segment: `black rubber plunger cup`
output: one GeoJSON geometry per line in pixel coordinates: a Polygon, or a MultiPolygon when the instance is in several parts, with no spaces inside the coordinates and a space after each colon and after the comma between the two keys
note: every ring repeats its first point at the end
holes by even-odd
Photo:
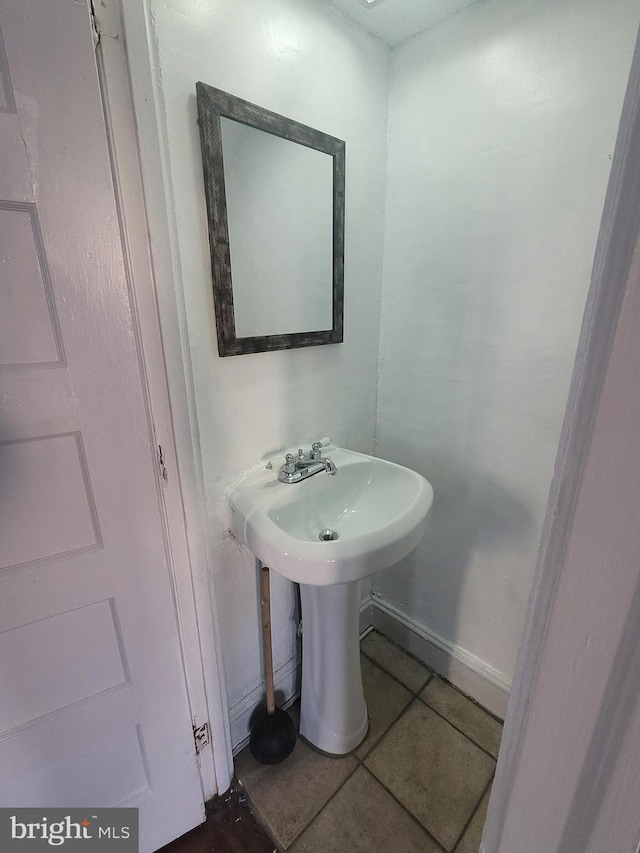
{"type": "Polygon", "coordinates": [[[261,601],[266,699],[266,710],[259,711],[256,715],[251,729],[250,740],[250,750],[255,759],[262,764],[277,764],[286,759],[294,749],[296,738],[296,731],[293,721],[284,710],[276,708],[274,691],[271,634],[269,568],[262,565],[260,575],[261,601]]]}

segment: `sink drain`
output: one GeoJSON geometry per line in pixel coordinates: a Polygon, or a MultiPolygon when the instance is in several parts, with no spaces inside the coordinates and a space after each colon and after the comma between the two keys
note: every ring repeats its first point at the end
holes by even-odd
{"type": "Polygon", "coordinates": [[[320,541],[333,541],[338,539],[338,533],[330,529],[325,529],[320,532],[319,537],[320,541]]]}

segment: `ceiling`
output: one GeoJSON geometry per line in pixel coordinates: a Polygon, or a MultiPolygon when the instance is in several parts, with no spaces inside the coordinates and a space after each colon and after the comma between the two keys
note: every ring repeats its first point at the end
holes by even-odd
{"type": "Polygon", "coordinates": [[[392,47],[425,30],[431,28],[449,16],[470,5],[477,0],[381,0],[367,9],[360,0],[325,0],[328,4],[353,22],[384,41],[392,47]]]}

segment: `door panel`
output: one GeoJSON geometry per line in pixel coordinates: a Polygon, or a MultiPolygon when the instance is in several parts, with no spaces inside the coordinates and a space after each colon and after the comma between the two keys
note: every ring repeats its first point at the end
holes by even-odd
{"type": "Polygon", "coordinates": [[[203,818],[202,791],[194,748],[166,542],[160,509],[161,491],[112,184],[88,7],[73,0],[0,0],[0,16],[0,478],[0,804],[11,806],[140,806],[142,850],[152,850],[198,824],[203,818]]]}

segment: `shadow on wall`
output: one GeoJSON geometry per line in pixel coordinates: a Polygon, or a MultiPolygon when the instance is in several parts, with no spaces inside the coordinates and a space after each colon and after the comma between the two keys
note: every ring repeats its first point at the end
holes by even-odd
{"type": "MultiPolygon", "coordinates": [[[[423,465],[415,466],[416,450],[396,443],[393,461],[414,460],[414,467],[432,482],[435,494],[432,514],[423,540],[413,552],[396,566],[375,576],[374,589],[379,597],[398,607],[414,623],[450,646],[472,651],[465,643],[464,629],[469,622],[468,607],[465,613],[465,625],[461,625],[460,613],[476,554],[482,552],[484,561],[505,549],[526,559],[526,550],[514,545],[532,535],[536,520],[531,510],[517,497],[481,470],[462,466],[459,460],[425,455],[423,465]]],[[[515,566],[513,580],[501,569],[492,574],[483,571],[481,593],[476,588],[467,592],[467,597],[480,595],[492,605],[478,608],[478,625],[490,611],[496,634],[500,634],[504,621],[520,615],[521,569],[515,566]]],[[[483,660],[488,659],[474,647],[472,652],[483,660]]],[[[491,624],[486,624],[484,632],[493,633],[491,624]]],[[[443,671],[445,677],[451,673],[443,671]]]]}

